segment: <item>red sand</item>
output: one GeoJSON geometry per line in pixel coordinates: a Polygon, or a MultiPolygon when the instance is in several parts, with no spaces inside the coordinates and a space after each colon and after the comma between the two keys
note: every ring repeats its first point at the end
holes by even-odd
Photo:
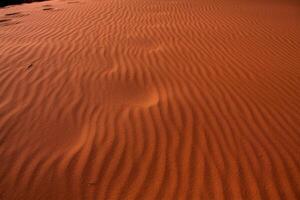
{"type": "Polygon", "coordinates": [[[63,200],[90,199],[245,199],[300,199],[300,6],[297,1],[261,0],[254,1],[246,0],[99,0],[55,1],[27,4],[0,9],[0,199],[43,199],[63,200]]]}

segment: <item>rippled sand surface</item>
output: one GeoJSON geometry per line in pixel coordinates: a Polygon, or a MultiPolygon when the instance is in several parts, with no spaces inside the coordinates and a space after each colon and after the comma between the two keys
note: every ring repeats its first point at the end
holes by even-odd
{"type": "Polygon", "coordinates": [[[157,200],[230,199],[279,199],[296,200],[300,197],[300,5],[298,1],[261,0],[105,0],[53,1],[16,5],[0,9],[0,199],[36,200],[143,199],[157,200]]]}

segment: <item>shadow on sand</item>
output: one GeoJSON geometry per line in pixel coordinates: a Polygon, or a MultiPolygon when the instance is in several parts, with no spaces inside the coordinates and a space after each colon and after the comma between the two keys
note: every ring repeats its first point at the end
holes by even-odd
{"type": "Polygon", "coordinates": [[[0,8],[3,7],[10,5],[14,5],[18,4],[27,3],[37,2],[48,1],[46,0],[1,0],[0,3],[0,8]]]}

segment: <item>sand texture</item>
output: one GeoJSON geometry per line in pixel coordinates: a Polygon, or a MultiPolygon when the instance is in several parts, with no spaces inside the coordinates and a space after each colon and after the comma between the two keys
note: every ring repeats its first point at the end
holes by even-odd
{"type": "Polygon", "coordinates": [[[291,0],[80,0],[54,0],[11,6],[0,9],[0,200],[113,200],[117,199],[166,200],[228,200],[266,199],[275,200],[300,200],[300,2],[291,0]]]}

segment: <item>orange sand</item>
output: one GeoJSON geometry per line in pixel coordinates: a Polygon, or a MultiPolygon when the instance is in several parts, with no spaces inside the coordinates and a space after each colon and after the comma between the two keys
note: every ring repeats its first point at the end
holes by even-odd
{"type": "Polygon", "coordinates": [[[94,0],[64,1],[55,0],[46,2],[20,5],[0,9],[0,200],[19,199],[31,200],[124,199],[209,199],[280,199],[293,200],[300,199],[300,4],[291,0],[138,0],[94,0]]]}

